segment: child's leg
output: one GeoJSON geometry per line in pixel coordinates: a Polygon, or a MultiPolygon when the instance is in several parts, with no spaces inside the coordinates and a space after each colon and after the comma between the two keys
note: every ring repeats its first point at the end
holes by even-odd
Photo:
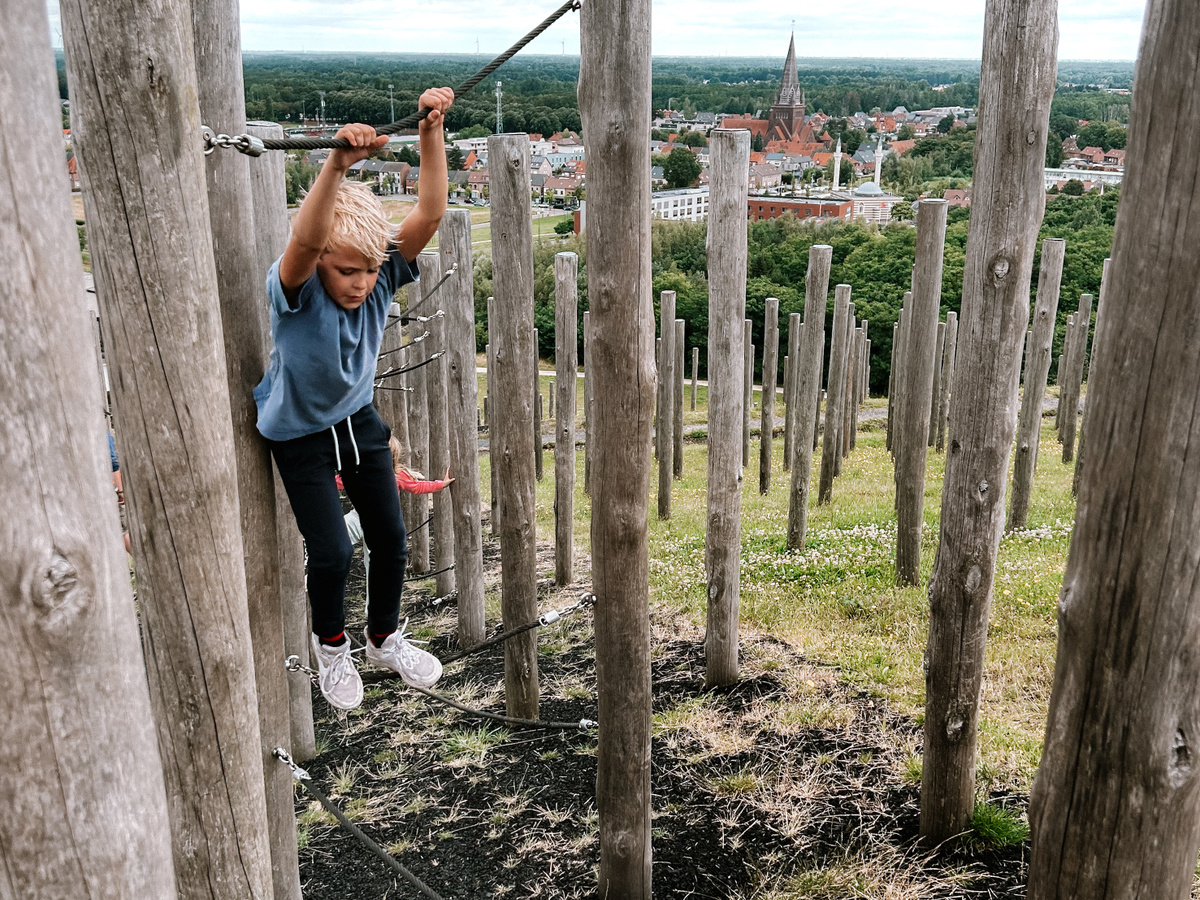
{"type": "Polygon", "coordinates": [[[342,514],[341,502],[335,482],[336,466],[331,435],[327,431],[283,442],[271,442],[272,452],[300,530],[305,540],[308,556],[307,586],[312,610],[312,627],[315,634],[324,641],[339,640],[344,630],[344,601],[345,581],[352,562],[353,550],[342,514]]]}
{"type": "Polygon", "coordinates": [[[353,435],[358,447],[358,465],[354,466],[343,448],[343,481],[347,494],[359,513],[365,546],[372,555],[368,576],[368,631],[377,644],[397,628],[406,559],[406,537],[388,439],[391,432],[370,405],[352,416],[353,435]]]}

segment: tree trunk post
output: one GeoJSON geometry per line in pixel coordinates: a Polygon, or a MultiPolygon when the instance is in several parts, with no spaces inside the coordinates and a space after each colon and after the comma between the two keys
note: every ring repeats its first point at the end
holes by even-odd
{"type": "Polygon", "coordinates": [[[848,328],[851,289],[850,285],[840,284],[835,287],[835,296],[824,432],[823,437],[818,503],[823,505],[831,501],[837,459],[840,455],[843,432],[844,397],[846,381],[847,349],[848,345],[846,332],[848,328]]]}
{"type": "Polygon", "coordinates": [[[936,447],[938,415],[941,408],[941,401],[943,370],[943,365],[945,353],[947,326],[946,322],[938,322],[937,329],[934,374],[928,439],[927,443],[928,447],[936,447]]]}
{"type": "Polygon", "coordinates": [[[887,406],[885,448],[890,453],[893,449],[894,427],[894,411],[896,404],[896,393],[899,332],[900,326],[899,321],[893,324],[887,394],[888,404],[887,406]]]}
{"type": "MultiPolygon", "coordinates": [[[[426,383],[429,447],[429,479],[441,479],[452,464],[449,433],[446,350],[447,346],[445,316],[432,318],[426,325],[429,336],[424,343],[428,344],[430,354],[444,353],[425,367],[428,373],[426,383]]],[[[434,570],[439,573],[436,577],[436,594],[442,598],[454,591],[456,584],[454,565],[454,514],[452,500],[447,488],[432,495],[432,532],[434,536],[434,570]]],[[[420,253],[419,262],[423,280],[435,285],[442,277],[441,258],[436,252],[420,253]]],[[[452,477],[458,475],[451,470],[452,477]]]]}
{"type": "Polygon", "coordinates": [[[765,303],[763,347],[762,393],[760,424],[759,483],[759,493],[765,495],[769,493],[773,452],[774,405],[778,365],[778,310],[779,300],[768,296],[765,303]]]}
{"type": "Polygon", "coordinates": [[[552,419],[556,418],[555,408],[556,409],[556,379],[548,379],[548,386],[547,395],[549,407],[548,417],[552,419]]]}
{"type": "Polygon", "coordinates": [[[800,314],[793,313],[788,316],[788,353],[784,355],[783,368],[783,379],[784,429],[782,467],[784,472],[790,473],[793,454],[793,430],[796,408],[792,375],[792,360],[798,355],[792,352],[793,344],[798,345],[800,322],[800,314]],[[792,320],[791,316],[796,316],[796,321],[792,320]]]}
{"type": "Polygon", "coordinates": [[[901,313],[898,321],[899,327],[899,335],[896,376],[893,381],[897,396],[894,401],[893,423],[895,432],[892,448],[894,466],[894,476],[897,486],[896,502],[898,511],[899,493],[899,470],[895,468],[895,463],[899,460],[900,447],[906,435],[903,417],[905,412],[904,394],[907,389],[908,344],[912,318],[912,294],[911,290],[903,294],[901,313]]]}
{"type": "Polygon", "coordinates": [[[673,420],[672,435],[673,442],[672,473],[674,478],[683,479],[683,419],[685,344],[685,321],[677,318],[674,322],[675,336],[674,344],[675,354],[673,420]]]}
{"type": "Polygon", "coordinates": [[[752,339],[752,321],[746,318],[743,322],[743,389],[742,468],[748,467],[751,439],[751,424],[753,404],[753,391],[754,381],[753,376],[755,349],[752,339]]]}
{"type": "Polygon", "coordinates": [[[240,522],[234,436],[202,151],[198,139],[200,123],[190,8],[173,4],[150,11],[134,4],[80,2],[61,4],[76,152],[81,162],[90,241],[97,261],[97,288],[115,402],[151,696],[168,795],[177,889],[182,897],[270,897],[273,889],[261,736],[251,641],[230,639],[251,634],[240,522]],[[218,683],[207,677],[212,671],[230,674],[218,683]]]}
{"type": "Polygon", "coordinates": [[[793,442],[793,455],[789,489],[787,547],[792,550],[803,550],[805,545],[810,485],[818,421],[808,414],[815,408],[819,417],[824,345],[824,328],[832,254],[832,246],[819,244],[810,247],[805,286],[804,322],[801,326],[798,313],[789,317],[789,330],[795,330],[793,354],[793,396],[795,412],[793,442]]]}
{"type": "MultiPolygon", "coordinates": [[[[406,373],[407,384],[412,390],[406,403],[408,420],[409,448],[409,466],[429,478],[439,477],[443,473],[434,471],[430,461],[430,439],[428,373],[430,363],[406,373]]],[[[414,573],[423,574],[433,571],[430,564],[430,529],[418,527],[429,517],[430,495],[402,493],[407,504],[405,510],[411,517],[408,523],[408,566],[414,573]]],[[[394,357],[391,364],[397,368],[424,363],[439,349],[429,337],[419,340],[429,327],[413,323],[408,348],[394,357]]],[[[417,262],[422,277],[410,291],[415,291],[417,303],[422,302],[436,284],[439,277],[440,267],[436,265],[437,253],[428,251],[419,254],[417,262]]],[[[429,311],[422,305],[422,313],[428,315],[429,311]]]]}
{"type": "Polygon", "coordinates": [[[1200,526],[1200,470],[1195,466],[1200,268],[1194,242],[1200,198],[1196,148],[1200,101],[1197,91],[1200,6],[1180,0],[1151,0],[1147,6],[1130,120],[1124,200],[1116,221],[1108,289],[1122,314],[1105,320],[1090,379],[1086,441],[1090,460],[1081,483],[1074,531],[1059,604],[1059,641],[1043,758],[1030,800],[1032,840],[1029,899],[1125,897],[1186,898],[1191,893],[1200,831],[1200,796],[1196,791],[1196,721],[1200,672],[1195,648],[1200,602],[1196,533],[1200,526]]]}
{"type": "MultiPolygon", "coordinates": [[[[478,387],[470,230],[470,213],[465,210],[448,210],[438,231],[443,273],[456,266],[443,285],[444,297],[447,376],[447,411],[450,434],[451,468],[456,480],[448,487],[453,508],[459,646],[468,650],[484,638],[484,598],[480,486],[476,416],[478,405],[478,387]]],[[[496,423],[489,408],[489,434],[496,423]]]]}
{"type": "MultiPolygon", "coordinates": [[[[499,498],[502,604],[503,621],[510,626],[537,619],[535,452],[533,445],[534,399],[529,373],[535,370],[536,355],[533,340],[533,248],[528,137],[524,133],[493,135],[488,140],[491,180],[495,310],[496,318],[494,335],[496,419],[494,427],[497,454],[493,459],[499,498]]],[[[505,641],[505,697],[508,716],[537,719],[539,694],[535,629],[505,641]]]]}
{"type": "Polygon", "coordinates": [[[674,391],[673,386],[675,361],[674,330],[676,291],[663,291],[660,296],[660,340],[658,356],[659,363],[657,389],[658,401],[656,435],[658,459],[658,519],[669,519],[671,515],[673,441],[672,434],[674,419],[674,391]]]}
{"type": "Polygon", "coordinates": [[[487,324],[488,342],[485,347],[488,418],[488,438],[490,525],[491,537],[498,537],[500,525],[498,493],[495,462],[497,454],[496,433],[495,350],[496,344],[494,328],[495,319],[494,315],[495,297],[487,297],[487,324]]]}
{"type": "Polygon", "coordinates": [[[692,369],[691,386],[690,411],[696,411],[697,407],[698,376],[699,364],[699,348],[692,348],[692,369]]]}
{"type": "Polygon", "coordinates": [[[562,252],[555,255],[555,283],[556,389],[555,416],[555,559],[556,583],[561,587],[574,581],[573,550],[574,495],[576,480],[575,426],[577,395],[577,336],[578,332],[577,289],[578,257],[574,252],[562,252]]]}
{"type": "Polygon", "coordinates": [[[1074,338],[1072,344],[1072,355],[1067,375],[1069,394],[1063,420],[1063,449],[1062,458],[1064,463],[1069,463],[1074,459],[1076,430],[1078,418],[1078,406],[1087,351],[1091,318],[1092,294],[1083,294],[1075,318],[1074,338]]]}
{"type": "Polygon", "coordinates": [[[903,434],[896,462],[898,519],[896,568],[897,582],[903,586],[916,586],[919,580],[928,427],[938,315],[940,303],[947,209],[944,200],[922,200],[917,229],[917,243],[910,317],[905,344],[905,385],[903,389],[903,434]]]}
{"type": "Polygon", "coordinates": [[[584,374],[584,422],[585,446],[584,490],[590,497],[591,491],[591,473],[593,449],[593,367],[591,363],[591,352],[590,309],[583,311],[584,374]]]}
{"type": "Polygon", "coordinates": [[[951,311],[947,313],[946,334],[943,356],[941,388],[938,409],[938,426],[935,450],[940,453],[944,451],[946,430],[954,371],[956,363],[956,354],[958,323],[957,312],[951,311]]]}
{"type": "MultiPolygon", "coordinates": [[[[1089,369],[1089,377],[1099,355],[1102,315],[1108,280],[1108,275],[1111,259],[1104,259],[1100,292],[1097,302],[1092,355],[1092,363],[1089,369]]],[[[1088,406],[1085,404],[1080,431],[1080,440],[1077,452],[1072,484],[1072,494],[1077,496],[1081,482],[1085,456],[1084,455],[1083,427],[1086,423],[1088,416],[1088,406]]]]}
{"type": "Polygon", "coordinates": [[[856,326],[855,305],[852,301],[848,306],[845,336],[845,371],[842,399],[840,455],[836,458],[835,475],[840,475],[843,469],[843,462],[850,452],[854,385],[856,364],[855,357],[856,326]]]}
{"type": "MultiPolygon", "coordinates": [[[[940,537],[929,588],[930,611],[921,801],[921,837],[931,845],[939,844],[967,828],[974,806],[977,726],[990,602],[1004,519],[1004,489],[1015,430],[1021,349],[1028,319],[1028,294],[1037,237],[1045,206],[1044,167],[1049,115],[1056,82],[1058,32],[1056,0],[989,0],[986,4],[974,194],[966,248],[960,332],[963,354],[956,360],[950,430],[940,521],[940,537]]],[[[913,295],[921,298],[919,280],[913,295]]]]}
{"type": "Polygon", "coordinates": [[[600,843],[599,896],[623,900],[648,900],[651,896],[651,702],[648,534],[654,325],[651,299],[649,144],[650,96],[650,1],[632,0],[628,4],[590,3],[581,9],[581,60],[579,103],[584,133],[588,141],[588,226],[586,230],[589,306],[597,314],[585,360],[595,379],[588,409],[588,451],[594,453],[595,480],[591,530],[595,608],[596,659],[600,732],[597,753],[597,803],[600,843]]]}
{"type": "Polygon", "coordinates": [[[851,413],[850,446],[851,450],[855,449],[858,426],[859,411],[865,397],[866,377],[866,368],[868,356],[868,320],[864,319],[860,328],[857,333],[858,350],[857,357],[854,398],[851,413]]]}
{"type": "Polygon", "coordinates": [[[1072,368],[1073,352],[1073,347],[1076,337],[1075,314],[1068,314],[1066,322],[1064,336],[1063,352],[1060,357],[1057,373],[1057,380],[1059,387],[1059,403],[1056,411],[1055,424],[1058,442],[1063,444],[1063,436],[1064,424],[1063,411],[1066,406],[1070,388],[1070,372],[1072,368]]]}
{"type": "MultiPolygon", "coordinates": [[[[283,634],[283,651],[286,656],[296,655],[303,661],[309,661],[311,632],[305,578],[304,545],[282,483],[276,474],[273,478],[283,634]]],[[[257,254],[256,272],[265,273],[285,249],[290,228],[286,200],[286,183],[284,154],[272,153],[260,157],[250,168],[251,204],[253,209],[257,254]]],[[[291,755],[300,763],[316,757],[311,684],[304,672],[293,672],[287,676],[291,755]]],[[[283,138],[283,128],[275,123],[249,122],[246,132],[261,138],[283,138]]]]}
{"type": "Polygon", "coordinates": [[[655,422],[654,435],[654,459],[659,459],[661,455],[661,448],[664,429],[662,422],[662,418],[664,406],[663,399],[664,382],[662,378],[663,367],[662,352],[662,337],[657,337],[655,343],[656,376],[655,393],[655,409],[654,418],[655,422]]]}
{"type": "MultiPolygon", "coordinates": [[[[60,104],[46,10],[42,4],[8,4],[0,37],[0,83],[22,87],[6,96],[2,119],[10,138],[0,144],[0,169],[9,174],[0,187],[0,265],[6,284],[0,331],[19,336],[0,356],[0,462],[10,474],[0,500],[5,522],[5,572],[0,597],[0,623],[5,633],[5,665],[0,687],[0,791],[9,814],[0,821],[0,892],[12,898],[121,897],[175,898],[167,799],[138,638],[138,626],[117,518],[100,403],[104,387],[97,367],[78,363],[96,357],[94,317],[82,308],[84,282],[62,167],[60,104]]],[[[203,178],[198,158],[192,164],[193,210],[202,211],[203,178]]],[[[190,68],[190,48],[177,48],[180,62],[190,68]]],[[[123,424],[132,435],[142,424],[130,418],[123,424]]],[[[70,50],[75,23],[64,23],[70,50]]],[[[90,226],[90,234],[104,233],[99,222],[90,226]]],[[[105,342],[111,366],[115,348],[105,342]]]]}
{"type": "Polygon", "coordinates": [[[744,348],[749,346],[749,320],[745,320],[745,286],[747,262],[747,222],[745,207],[748,188],[750,136],[748,131],[716,129],[711,133],[711,191],[709,225],[710,299],[708,346],[709,374],[709,419],[707,482],[706,564],[708,579],[707,631],[705,639],[706,685],[710,687],[735,683],[738,677],[738,641],[740,574],[741,469],[738,457],[738,428],[745,434],[748,418],[744,408],[748,386],[743,379],[753,369],[745,365],[744,348]],[[737,345],[740,329],[742,348],[737,345]]]}
{"type": "Polygon", "coordinates": [[[534,399],[533,408],[533,424],[535,467],[535,477],[538,482],[544,479],[544,446],[542,437],[543,417],[542,396],[540,386],[540,378],[539,329],[533,328],[534,361],[533,372],[534,399]]]}
{"type": "Polygon", "coordinates": [[[1008,529],[1021,529],[1027,525],[1042,419],[1042,407],[1050,365],[1066,242],[1061,239],[1046,239],[1042,244],[1038,284],[1033,315],[1029,357],[1026,364],[1025,385],[1020,410],[1014,464],[1012,499],[1007,524],[1008,529]]]}

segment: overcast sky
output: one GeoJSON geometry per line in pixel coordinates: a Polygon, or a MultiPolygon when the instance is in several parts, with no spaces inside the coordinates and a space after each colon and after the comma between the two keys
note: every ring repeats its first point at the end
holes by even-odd
{"type": "MultiPolygon", "coordinates": [[[[982,39],[984,0],[877,0],[851,3],[840,0],[813,5],[765,0],[655,0],[653,8],[653,53],[657,55],[721,55],[783,57],[794,19],[798,56],[979,58],[982,39]]],[[[416,0],[406,3],[389,0],[242,0],[242,47],[247,50],[427,52],[499,53],[558,4],[558,0],[518,5],[486,0],[416,0]]],[[[1059,0],[1061,59],[1129,60],[1136,56],[1145,0],[1059,0]]],[[[529,45],[528,52],[579,54],[578,15],[570,14],[529,45]]],[[[57,0],[49,0],[53,31],[58,45],[57,0]]]]}

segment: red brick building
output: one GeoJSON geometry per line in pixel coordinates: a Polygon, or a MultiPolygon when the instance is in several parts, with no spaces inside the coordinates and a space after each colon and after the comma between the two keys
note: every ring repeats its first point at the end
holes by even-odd
{"type": "Polygon", "coordinates": [[[853,203],[848,200],[834,200],[814,198],[793,198],[769,196],[749,196],[748,201],[748,217],[750,221],[759,221],[777,218],[786,213],[790,213],[799,219],[835,219],[850,221],[853,213],[853,203]]]}

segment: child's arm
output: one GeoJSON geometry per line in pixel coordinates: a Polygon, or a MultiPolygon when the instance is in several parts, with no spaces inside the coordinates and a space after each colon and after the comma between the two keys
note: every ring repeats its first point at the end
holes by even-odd
{"type": "Polygon", "coordinates": [[[349,149],[335,149],[329,155],[317,178],[304,200],[292,223],[292,232],[279,266],[279,275],[284,294],[290,302],[295,301],[299,290],[310,278],[325,247],[332,227],[333,208],[338,188],[349,167],[386,143],[386,135],[377,136],[373,127],[363,124],[350,124],[339,130],[336,137],[347,139],[353,146],[349,149]]]}
{"type": "Polygon", "coordinates": [[[447,205],[448,178],[443,133],[443,114],[453,103],[454,96],[452,88],[444,87],[426,90],[419,99],[419,106],[431,108],[431,112],[419,125],[421,158],[417,206],[402,222],[397,232],[396,245],[405,259],[412,263],[436,233],[447,205]]]}

